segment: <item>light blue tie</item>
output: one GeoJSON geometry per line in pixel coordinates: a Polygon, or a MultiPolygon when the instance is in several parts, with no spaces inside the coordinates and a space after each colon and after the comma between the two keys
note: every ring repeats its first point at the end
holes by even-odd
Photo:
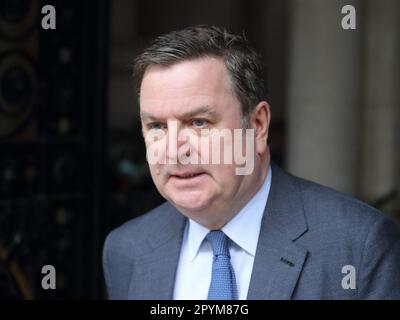
{"type": "Polygon", "coordinates": [[[234,271],[230,261],[229,246],[229,238],[221,231],[210,231],[206,237],[207,241],[211,244],[213,251],[212,277],[208,295],[208,300],[237,300],[237,289],[234,271]]]}

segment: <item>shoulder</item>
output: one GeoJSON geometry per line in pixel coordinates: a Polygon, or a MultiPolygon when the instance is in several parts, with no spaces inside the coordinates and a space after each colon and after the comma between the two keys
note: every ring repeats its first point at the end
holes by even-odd
{"type": "Polygon", "coordinates": [[[168,223],[165,218],[171,215],[174,209],[169,202],[165,202],[141,216],[131,219],[113,230],[107,235],[104,246],[104,250],[112,250],[117,248],[120,251],[127,252],[128,247],[131,251],[133,247],[142,247],[140,244],[146,241],[146,239],[154,233],[154,229],[161,224],[168,223]]]}
{"type": "Polygon", "coordinates": [[[291,176],[294,182],[298,185],[300,192],[305,213],[308,224],[315,227],[320,226],[326,227],[330,225],[346,229],[347,228],[358,228],[363,227],[368,228],[382,224],[397,224],[392,219],[382,212],[368,204],[350,195],[340,192],[328,187],[295,176],[291,176]]]}
{"type": "Polygon", "coordinates": [[[400,227],[398,222],[382,212],[355,198],[332,189],[294,176],[288,175],[287,177],[293,185],[297,185],[296,189],[302,200],[303,210],[307,226],[307,232],[297,240],[298,245],[307,250],[309,255],[303,275],[304,281],[298,286],[304,289],[314,282],[317,276],[326,284],[312,288],[323,297],[355,297],[361,299],[400,299],[400,227]],[[343,277],[343,266],[353,266],[356,271],[357,290],[353,292],[352,290],[344,291],[341,285],[343,277]]]}
{"type": "Polygon", "coordinates": [[[148,254],[151,249],[149,239],[165,234],[165,230],[168,230],[173,223],[179,223],[183,218],[171,204],[166,202],[139,217],[130,220],[111,231],[107,236],[104,242],[102,256],[103,272],[105,279],[109,298],[114,299],[127,299],[129,281],[132,271],[132,264],[135,258],[148,254]]]}
{"type": "MultiPolygon", "coordinates": [[[[399,223],[384,213],[362,201],[351,196],[322,185],[292,175],[274,166],[275,172],[275,188],[280,190],[275,192],[279,192],[279,197],[274,196],[281,201],[292,201],[292,199],[299,199],[296,202],[297,207],[303,214],[307,228],[307,232],[301,240],[307,242],[307,246],[312,247],[331,248],[346,247],[350,250],[360,250],[365,246],[368,241],[372,239],[378,243],[397,241],[400,246],[400,230],[399,223]],[[378,239],[379,232],[381,233],[378,239]]],[[[302,216],[290,214],[287,219],[293,218],[302,216]]],[[[286,220],[286,223],[295,223],[286,220]]]]}

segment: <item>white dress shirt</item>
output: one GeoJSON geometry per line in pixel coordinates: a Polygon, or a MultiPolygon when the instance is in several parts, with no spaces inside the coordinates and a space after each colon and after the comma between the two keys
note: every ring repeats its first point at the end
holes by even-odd
{"type": "MultiPolygon", "coordinates": [[[[241,209],[237,215],[221,229],[232,241],[230,248],[231,261],[235,274],[239,300],[245,300],[247,296],[250,282],[263,214],[267,201],[271,184],[272,173],[270,167],[267,176],[260,189],[246,205],[241,209]]],[[[194,221],[189,218],[185,228],[175,281],[174,292],[173,296],[175,300],[203,300],[207,299],[208,291],[211,280],[212,269],[213,253],[211,246],[207,240],[203,241],[210,230],[194,221]]]]}

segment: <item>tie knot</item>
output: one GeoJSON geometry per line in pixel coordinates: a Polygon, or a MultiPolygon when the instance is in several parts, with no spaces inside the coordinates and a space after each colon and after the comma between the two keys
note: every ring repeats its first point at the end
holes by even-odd
{"type": "Polygon", "coordinates": [[[217,231],[211,231],[207,234],[206,238],[209,242],[211,245],[213,250],[213,254],[216,256],[221,255],[228,256],[229,258],[229,239],[225,234],[225,233],[219,230],[217,231]]]}

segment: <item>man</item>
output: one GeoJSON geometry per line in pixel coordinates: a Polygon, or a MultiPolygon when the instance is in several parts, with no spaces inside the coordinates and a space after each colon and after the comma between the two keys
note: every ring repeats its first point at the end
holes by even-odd
{"type": "Polygon", "coordinates": [[[139,88],[140,112],[151,175],[156,186],[167,202],[138,218],[131,220],[110,233],[104,245],[103,265],[109,298],[114,299],[390,299],[400,298],[400,228],[380,212],[357,200],[328,188],[291,176],[272,163],[267,142],[271,113],[265,94],[265,76],[259,56],[248,44],[245,38],[215,27],[197,26],[161,36],[135,60],[135,78],[139,88]],[[246,150],[245,162],[228,161],[222,156],[220,162],[209,160],[218,150],[227,156],[238,145],[246,150]],[[215,145],[223,130],[233,134],[221,145],[215,145]],[[237,168],[250,163],[250,171],[238,173],[237,168]]]}

